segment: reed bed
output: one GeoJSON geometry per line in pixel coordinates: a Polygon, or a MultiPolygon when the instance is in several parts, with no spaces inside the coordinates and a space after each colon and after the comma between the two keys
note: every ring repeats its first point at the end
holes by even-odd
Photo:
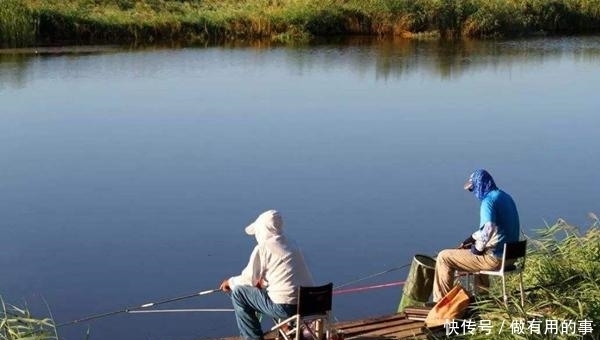
{"type": "Polygon", "coordinates": [[[538,34],[552,34],[600,32],[600,0],[188,0],[0,0],[0,43],[4,45],[30,45],[34,39],[37,44],[147,43],[178,41],[188,43],[198,42],[267,39],[286,42],[306,41],[321,36],[359,34],[364,35],[380,35],[460,37],[474,38],[538,34]]]}
{"type": "Polygon", "coordinates": [[[36,24],[35,18],[29,7],[21,0],[0,0],[0,47],[18,47],[32,44],[35,40],[36,24]]]}
{"type": "MultiPolygon", "coordinates": [[[[509,292],[513,292],[507,308],[501,299],[482,301],[476,308],[477,313],[482,320],[490,320],[498,327],[504,323],[504,332],[494,334],[494,339],[600,339],[600,223],[596,215],[590,214],[592,221],[590,228],[584,233],[561,219],[554,225],[538,231],[539,238],[530,239],[524,274],[524,282],[526,297],[524,306],[520,306],[520,298],[518,292],[518,282],[514,274],[507,284],[509,292]],[[535,321],[541,325],[539,334],[530,328],[535,321]],[[523,326],[521,334],[510,326],[519,324],[523,326]],[[591,322],[589,332],[585,331],[585,322],[591,322]],[[556,331],[549,327],[557,324],[556,331]]],[[[477,334],[467,336],[473,339],[489,339],[489,335],[477,334]]],[[[493,287],[491,296],[502,297],[497,287],[493,287]]]]}
{"type": "Polygon", "coordinates": [[[56,329],[51,319],[47,318],[38,319],[32,316],[30,312],[26,309],[19,308],[15,306],[6,304],[0,296],[0,303],[2,307],[0,311],[0,340],[58,340],[56,329]]]}

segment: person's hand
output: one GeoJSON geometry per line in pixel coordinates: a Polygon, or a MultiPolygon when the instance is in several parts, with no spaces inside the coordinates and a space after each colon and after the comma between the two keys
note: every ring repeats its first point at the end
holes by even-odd
{"type": "Polygon", "coordinates": [[[471,236],[470,236],[462,242],[458,247],[458,249],[470,249],[473,244],[475,243],[475,239],[471,236]]]}
{"type": "Polygon", "coordinates": [[[262,279],[259,279],[255,286],[256,288],[263,289],[267,287],[268,285],[268,284],[264,278],[260,278],[262,279]]]}
{"type": "Polygon", "coordinates": [[[225,292],[230,292],[231,290],[231,288],[229,284],[229,280],[227,279],[225,279],[221,284],[219,288],[220,289],[225,292]]]}
{"type": "Polygon", "coordinates": [[[478,250],[475,246],[474,243],[471,247],[471,252],[472,254],[480,256],[485,254],[485,252],[483,251],[478,250]]]}

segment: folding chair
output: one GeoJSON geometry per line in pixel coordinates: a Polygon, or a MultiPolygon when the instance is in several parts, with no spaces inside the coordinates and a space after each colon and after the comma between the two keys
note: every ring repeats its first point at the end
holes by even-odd
{"type": "Polygon", "coordinates": [[[519,283],[521,302],[522,307],[524,304],[524,294],[522,274],[525,266],[525,261],[527,244],[526,240],[509,243],[505,243],[504,246],[500,269],[492,271],[488,271],[484,270],[476,272],[471,272],[467,273],[467,284],[468,286],[472,278],[474,282],[474,275],[485,275],[500,276],[502,279],[503,297],[505,305],[508,305],[508,299],[506,291],[506,282],[505,278],[506,274],[519,274],[519,283]]]}
{"type": "Polygon", "coordinates": [[[299,288],[297,310],[296,314],[284,320],[279,319],[275,325],[271,328],[271,331],[276,330],[285,340],[289,340],[293,339],[298,340],[302,338],[303,327],[306,328],[314,340],[320,340],[329,326],[331,309],[332,309],[332,302],[333,282],[322,286],[306,287],[304,286],[299,288]],[[316,327],[311,326],[312,321],[316,325],[316,327]]]}

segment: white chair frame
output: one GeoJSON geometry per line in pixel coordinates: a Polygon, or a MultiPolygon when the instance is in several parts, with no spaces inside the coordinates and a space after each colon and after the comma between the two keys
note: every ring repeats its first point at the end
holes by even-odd
{"type": "MultiPolygon", "coordinates": [[[[506,274],[519,274],[519,286],[520,290],[521,306],[524,306],[524,295],[523,280],[522,276],[525,265],[527,242],[526,240],[509,243],[505,243],[504,246],[501,265],[498,270],[483,270],[476,272],[470,272],[466,273],[467,277],[467,286],[470,286],[472,280],[474,288],[474,275],[483,275],[500,276],[502,279],[503,299],[506,306],[508,306],[508,298],[506,290],[506,280],[505,278],[506,274]]],[[[475,289],[472,289],[473,293],[475,293],[475,289]]]]}

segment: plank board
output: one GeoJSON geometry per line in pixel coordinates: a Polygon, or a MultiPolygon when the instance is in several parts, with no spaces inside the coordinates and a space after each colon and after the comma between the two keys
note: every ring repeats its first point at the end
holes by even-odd
{"type": "MultiPolygon", "coordinates": [[[[408,312],[395,314],[387,315],[376,317],[349,321],[339,322],[333,324],[335,328],[343,330],[345,335],[345,340],[390,340],[413,339],[426,339],[428,332],[422,321],[409,319],[407,315],[417,315],[421,316],[426,315],[429,309],[421,307],[416,309],[411,309],[407,308],[408,312]]],[[[277,333],[271,332],[265,335],[265,339],[275,339],[277,333]]],[[[220,338],[214,340],[239,340],[239,337],[230,337],[228,338],[220,338]]]]}

